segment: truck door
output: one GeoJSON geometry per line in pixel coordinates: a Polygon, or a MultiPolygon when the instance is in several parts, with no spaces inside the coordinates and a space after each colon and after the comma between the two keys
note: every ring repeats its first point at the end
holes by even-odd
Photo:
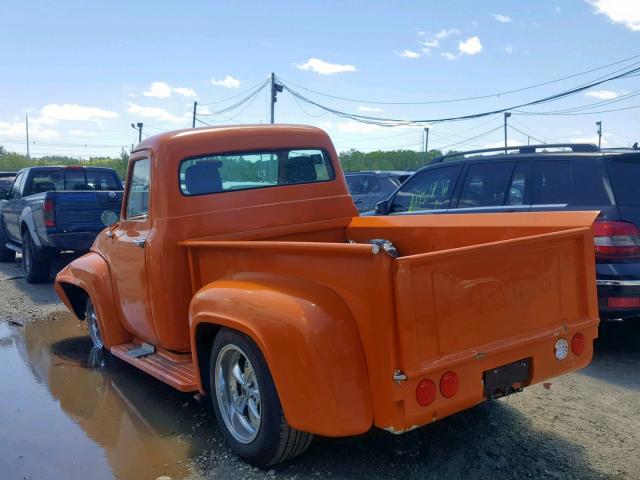
{"type": "Polygon", "coordinates": [[[151,227],[150,214],[151,161],[148,157],[133,160],[129,170],[125,198],[120,221],[114,229],[112,238],[104,242],[111,272],[113,288],[116,292],[122,320],[129,331],[136,336],[152,344],[157,344],[157,336],[154,328],[148,293],[146,252],[145,245],[151,227]]]}
{"type": "Polygon", "coordinates": [[[1,219],[9,240],[17,242],[20,242],[20,228],[19,221],[23,206],[22,197],[22,186],[25,176],[25,172],[20,172],[15,179],[11,188],[8,193],[7,200],[1,203],[1,219]]]}

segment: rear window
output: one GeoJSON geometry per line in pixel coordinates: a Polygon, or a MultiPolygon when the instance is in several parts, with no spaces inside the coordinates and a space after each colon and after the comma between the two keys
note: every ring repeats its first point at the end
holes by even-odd
{"type": "Polygon", "coordinates": [[[377,179],[374,175],[347,175],[346,178],[347,184],[351,195],[355,195],[371,193],[379,191],[381,188],[379,183],[377,179]]]}
{"type": "Polygon", "coordinates": [[[618,205],[640,205],[640,197],[639,193],[640,189],[640,155],[627,155],[622,157],[606,159],[611,183],[618,205]]]}
{"type": "Polygon", "coordinates": [[[326,152],[315,149],[288,149],[273,151],[227,153],[219,155],[208,155],[185,160],[180,164],[179,179],[180,187],[183,194],[190,196],[259,188],[330,181],[335,178],[330,159],[326,152]]]}
{"type": "Polygon", "coordinates": [[[50,191],[81,191],[120,190],[122,189],[115,173],[107,171],[103,171],[87,169],[60,169],[58,170],[42,170],[36,171],[32,174],[31,185],[29,190],[32,194],[50,191]]]}

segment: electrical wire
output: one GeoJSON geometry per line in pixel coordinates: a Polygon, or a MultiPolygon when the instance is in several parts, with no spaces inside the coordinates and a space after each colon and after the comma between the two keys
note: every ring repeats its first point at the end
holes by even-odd
{"type": "Polygon", "coordinates": [[[196,116],[206,117],[210,117],[219,115],[236,109],[243,105],[245,103],[253,99],[270,83],[269,80],[265,80],[259,87],[253,90],[246,96],[241,99],[235,103],[220,110],[209,113],[198,113],[196,108],[196,116]]]}
{"type": "Polygon", "coordinates": [[[232,99],[237,98],[253,90],[259,86],[270,82],[270,79],[265,80],[267,81],[260,82],[239,93],[229,97],[220,100],[214,101],[207,103],[202,103],[198,102],[198,106],[205,106],[223,103],[232,99]]]}
{"type": "Polygon", "coordinates": [[[508,125],[508,128],[512,129],[524,135],[533,139],[542,144],[545,144],[546,142],[525,132],[512,125],[508,125]]]}
{"type": "Polygon", "coordinates": [[[444,151],[445,149],[449,149],[458,145],[467,144],[472,141],[486,136],[494,132],[503,128],[503,126],[501,125],[499,126],[484,132],[478,135],[458,142],[438,148],[438,150],[444,151]]]}
{"type": "Polygon", "coordinates": [[[412,120],[376,117],[361,115],[347,113],[318,103],[304,96],[298,92],[285,85],[284,89],[302,101],[344,118],[349,118],[364,123],[375,124],[389,127],[403,125],[421,125],[457,121],[475,118],[479,118],[519,109],[524,107],[538,105],[558,100],[573,95],[602,84],[615,80],[623,78],[634,73],[640,72],[640,67],[635,67],[624,71],[616,75],[611,76],[592,82],[552,95],[506,108],[484,112],[453,117],[412,120]]]}
{"type": "Polygon", "coordinates": [[[310,89],[278,77],[282,84],[288,83],[293,86],[318,95],[348,102],[381,105],[420,105],[450,103],[460,102],[490,98],[495,98],[544,86],[591,73],[640,58],[640,53],[639,54],[602,66],[555,79],[524,87],[495,93],[477,96],[439,100],[405,102],[395,102],[375,101],[349,98],[329,94],[310,89]]]}

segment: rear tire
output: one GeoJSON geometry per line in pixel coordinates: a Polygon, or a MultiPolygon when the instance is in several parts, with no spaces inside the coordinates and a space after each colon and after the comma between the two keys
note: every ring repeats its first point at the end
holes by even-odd
{"type": "Polygon", "coordinates": [[[27,283],[43,283],[49,280],[51,268],[51,264],[49,256],[44,252],[38,252],[37,247],[34,243],[29,231],[25,230],[22,235],[22,261],[27,283]]]}
{"type": "Polygon", "coordinates": [[[15,261],[16,255],[15,251],[9,249],[5,246],[8,240],[4,232],[4,228],[0,220],[0,262],[3,263],[11,262],[15,261]]]}
{"type": "Polygon", "coordinates": [[[262,468],[291,459],[303,453],[309,446],[313,438],[313,434],[297,430],[289,426],[283,412],[275,386],[267,364],[260,350],[250,338],[233,330],[222,329],[216,337],[211,351],[209,377],[212,403],[219,428],[226,442],[235,453],[249,463],[262,468]]]}

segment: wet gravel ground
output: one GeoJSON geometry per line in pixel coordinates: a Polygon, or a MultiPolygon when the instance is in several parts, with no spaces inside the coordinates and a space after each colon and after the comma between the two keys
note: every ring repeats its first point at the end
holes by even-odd
{"type": "Polygon", "coordinates": [[[316,438],[306,455],[265,472],[249,467],[228,451],[223,444],[210,412],[189,395],[182,394],[111,357],[92,357],[85,327],[69,316],[56,297],[50,284],[32,286],[25,283],[19,264],[0,264],[0,380],[0,470],[2,478],[197,478],[265,478],[308,479],[341,478],[502,479],[543,478],[561,479],[640,478],[640,322],[603,324],[593,363],[582,371],[556,379],[548,390],[539,384],[519,394],[485,404],[399,437],[376,430],[355,438],[316,438]],[[47,423],[38,416],[47,414],[47,423]]]}

